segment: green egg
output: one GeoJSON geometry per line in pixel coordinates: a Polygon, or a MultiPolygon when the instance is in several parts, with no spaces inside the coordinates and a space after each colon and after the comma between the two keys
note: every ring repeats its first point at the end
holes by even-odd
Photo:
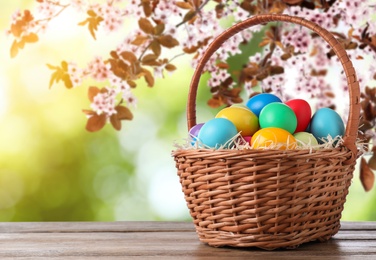
{"type": "Polygon", "coordinates": [[[294,136],[297,141],[298,146],[317,146],[318,144],[318,142],[316,138],[311,133],[305,132],[297,132],[299,133],[295,133],[294,136]]]}
{"type": "Polygon", "coordinates": [[[288,106],[282,103],[278,102],[274,102],[267,105],[261,110],[259,117],[259,123],[261,128],[273,127],[280,128],[284,129],[292,134],[295,132],[297,125],[297,118],[293,110],[288,106]]]}

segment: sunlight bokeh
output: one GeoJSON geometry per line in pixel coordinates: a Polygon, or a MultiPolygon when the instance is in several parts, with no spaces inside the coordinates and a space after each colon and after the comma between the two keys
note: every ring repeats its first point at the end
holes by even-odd
{"type": "MultiPolygon", "coordinates": [[[[186,137],[185,106],[189,82],[193,72],[189,65],[189,57],[179,57],[179,71],[156,81],[155,88],[149,88],[142,82],[134,92],[138,100],[137,108],[133,109],[134,120],[123,123],[123,129],[118,133],[109,126],[97,133],[89,133],[85,131],[86,117],[80,110],[88,108],[87,89],[94,82],[84,82],[82,86],[68,90],[61,83],[48,88],[51,71],[47,68],[46,63],[57,65],[61,60],[76,61],[83,67],[95,55],[105,55],[125,37],[120,33],[111,36],[100,31],[96,41],[92,39],[87,29],[76,25],[83,19],[75,13],[68,12],[59,17],[40,38],[40,42],[26,45],[16,58],[10,59],[9,51],[13,40],[2,33],[0,37],[0,113],[0,221],[72,221],[157,220],[190,220],[171,153],[174,142],[186,137]]],[[[357,170],[343,214],[344,220],[376,220],[375,203],[375,189],[367,194],[361,188],[357,170]]],[[[33,8],[35,0],[13,0],[2,3],[0,29],[4,32],[9,26],[11,14],[18,9],[33,8]]],[[[206,87],[201,86],[197,106],[200,121],[204,121],[216,114],[205,104],[209,94],[206,87]]],[[[131,20],[124,29],[123,34],[132,24],[131,20]]]]}

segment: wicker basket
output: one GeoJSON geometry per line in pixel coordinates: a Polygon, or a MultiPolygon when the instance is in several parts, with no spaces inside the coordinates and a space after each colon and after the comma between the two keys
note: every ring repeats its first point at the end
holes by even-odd
{"type": "Polygon", "coordinates": [[[196,124],[195,104],[198,84],[204,66],[214,52],[230,37],[247,28],[272,21],[288,22],[304,26],[315,32],[329,44],[339,58],[346,74],[349,89],[350,105],[343,145],[338,148],[314,150],[262,150],[246,149],[242,150],[220,149],[178,149],[173,152],[183,192],[200,240],[212,246],[255,247],[271,250],[278,248],[293,248],[303,243],[316,240],[323,241],[328,240],[339,231],[341,215],[353,174],[358,153],[356,143],[360,110],[359,98],[360,93],[355,70],[344,49],[331,33],[314,23],[301,18],[285,15],[267,14],[254,16],[227,29],[210,44],[195,70],[190,86],[187,108],[188,130],[196,124]]]}

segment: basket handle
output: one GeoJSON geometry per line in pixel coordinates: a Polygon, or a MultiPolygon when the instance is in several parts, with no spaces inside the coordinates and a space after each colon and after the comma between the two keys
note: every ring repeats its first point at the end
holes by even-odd
{"type": "Polygon", "coordinates": [[[255,25],[263,24],[274,21],[286,22],[301,25],[315,32],[328,43],[340,60],[347,78],[350,99],[349,108],[348,120],[344,137],[344,145],[353,152],[353,158],[356,158],[357,152],[356,142],[360,113],[360,91],[355,70],[352,63],[343,47],[330,32],[316,24],[303,18],[280,14],[264,14],[260,15],[256,15],[234,25],[223,32],[212,41],[201,58],[194,72],[190,85],[188,94],[187,113],[188,130],[196,124],[196,103],[197,89],[204,66],[215,51],[219,49],[224,42],[239,32],[255,25]]]}

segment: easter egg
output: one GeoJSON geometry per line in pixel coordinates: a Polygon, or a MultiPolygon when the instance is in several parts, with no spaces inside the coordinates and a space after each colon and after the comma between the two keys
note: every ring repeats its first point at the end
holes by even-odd
{"type": "Polygon", "coordinates": [[[293,135],[289,132],[283,129],[279,128],[270,127],[268,128],[264,128],[259,130],[252,136],[251,143],[251,147],[255,149],[277,149],[281,150],[292,149],[296,149],[297,143],[293,135]]]}
{"type": "Polygon", "coordinates": [[[301,147],[305,147],[309,148],[310,147],[319,145],[317,140],[314,136],[313,134],[306,132],[298,132],[293,135],[297,142],[297,145],[301,147]]]}
{"type": "Polygon", "coordinates": [[[248,143],[252,142],[251,141],[252,136],[243,136],[243,139],[248,143]]]}
{"type": "Polygon", "coordinates": [[[341,118],[339,114],[335,111],[329,108],[321,108],[316,111],[311,120],[310,125],[310,131],[316,138],[320,144],[325,142],[329,134],[333,139],[337,136],[343,136],[345,131],[344,123],[341,118]]]}
{"type": "Polygon", "coordinates": [[[250,144],[251,136],[239,136],[235,142],[240,145],[245,145],[250,144]]]}
{"type": "Polygon", "coordinates": [[[259,129],[259,125],[257,116],[251,111],[249,109],[245,109],[240,107],[228,107],[219,111],[215,117],[218,118],[224,118],[230,120],[236,127],[238,132],[240,132],[242,136],[247,136],[252,135],[259,129]]]}
{"type": "MultiPolygon", "coordinates": [[[[198,135],[198,138],[201,143],[209,147],[214,148],[218,148],[226,144],[229,140],[235,136],[238,132],[234,124],[230,120],[223,118],[214,118],[205,123],[201,128],[198,135]]],[[[227,143],[226,147],[229,145],[227,143]]]]}
{"type": "Polygon", "coordinates": [[[291,133],[291,134],[295,132],[297,125],[297,118],[293,110],[288,106],[282,103],[273,102],[267,105],[261,110],[259,117],[259,123],[261,128],[273,127],[280,128],[284,129],[291,133]]]}
{"type": "Polygon", "coordinates": [[[199,123],[194,126],[189,130],[189,134],[192,139],[191,145],[192,144],[193,146],[196,140],[200,130],[204,124],[205,123],[199,123]]]}
{"type": "Polygon", "coordinates": [[[297,126],[295,132],[302,132],[306,130],[310,122],[311,118],[311,108],[308,102],[302,99],[293,99],[286,102],[284,103],[288,106],[293,110],[296,116],[297,120],[297,126]]]}
{"type": "Polygon", "coordinates": [[[232,104],[231,107],[235,107],[242,108],[248,110],[250,109],[246,106],[246,105],[238,103],[234,103],[236,104],[232,104]]]}
{"type": "Polygon", "coordinates": [[[282,102],[280,98],[272,94],[268,93],[262,93],[252,97],[247,101],[246,106],[258,117],[261,111],[266,105],[274,102],[278,102],[280,103],[282,102]]]}

